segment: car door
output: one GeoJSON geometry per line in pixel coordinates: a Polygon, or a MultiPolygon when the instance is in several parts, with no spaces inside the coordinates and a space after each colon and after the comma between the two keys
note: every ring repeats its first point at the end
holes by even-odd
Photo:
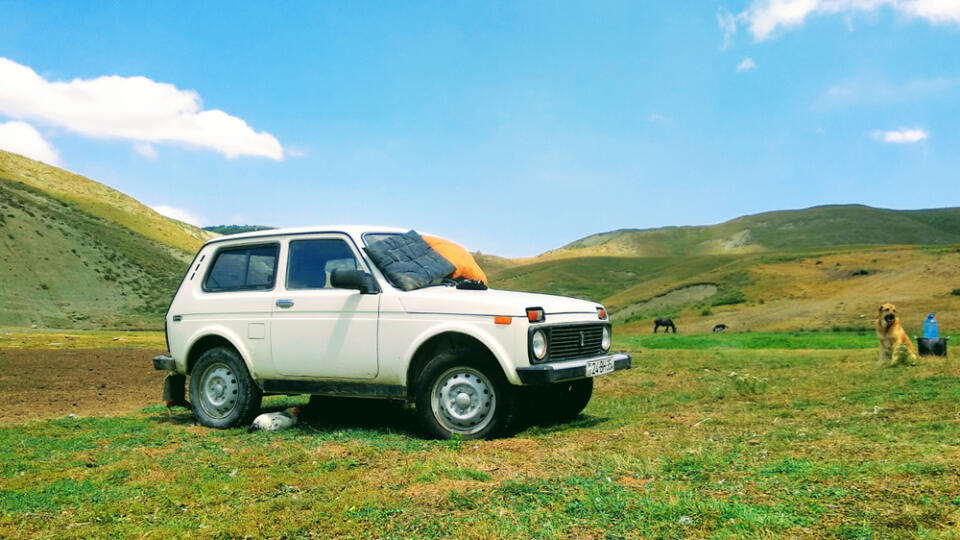
{"type": "Polygon", "coordinates": [[[377,344],[380,294],[363,294],[356,290],[332,288],[329,274],[337,268],[369,270],[357,252],[354,243],[344,234],[321,234],[287,239],[285,282],[278,291],[273,309],[272,328],[272,346],[274,365],[283,376],[347,379],[372,379],[378,374],[377,344]]]}

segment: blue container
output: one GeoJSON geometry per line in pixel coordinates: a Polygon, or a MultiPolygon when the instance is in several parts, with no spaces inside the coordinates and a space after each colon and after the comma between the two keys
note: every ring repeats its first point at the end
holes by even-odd
{"type": "Polygon", "coordinates": [[[924,338],[929,339],[938,339],[938,324],[935,318],[935,314],[931,313],[927,318],[924,323],[924,338]]]}

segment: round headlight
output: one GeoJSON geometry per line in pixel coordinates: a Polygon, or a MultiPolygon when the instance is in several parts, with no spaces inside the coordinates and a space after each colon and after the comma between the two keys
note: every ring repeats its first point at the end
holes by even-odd
{"type": "Polygon", "coordinates": [[[611,343],[611,331],[609,327],[604,327],[602,331],[602,339],[601,346],[604,351],[609,350],[611,343]]]}
{"type": "Polygon", "coordinates": [[[537,359],[542,360],[545,358],[547,350],[547,346],[545,334],[541,329],[534,332],[531,340],[532,352],[537,359]]]}

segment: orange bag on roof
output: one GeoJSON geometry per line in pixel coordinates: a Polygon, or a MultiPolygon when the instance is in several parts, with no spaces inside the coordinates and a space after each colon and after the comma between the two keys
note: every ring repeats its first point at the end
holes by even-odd
{"type": "Polygon", "coordinates": [[[431,248],[456,267],[455,271],[450,277],[454,278],[473,279],[481,281],[486,284],[489,283],[484,272],[476,262],[472,255],[463,247],[455,243],[445,239],[433,236],[421,235],[423,239],[431,248]]]}

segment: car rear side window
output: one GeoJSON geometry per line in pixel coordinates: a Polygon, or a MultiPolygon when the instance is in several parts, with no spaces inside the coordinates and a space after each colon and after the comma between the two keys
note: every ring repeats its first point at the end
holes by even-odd
{"type": "Polygon", "coordinates": [[[203,289],[208,292],[242,291],[247,290],[269,290],[274,287],[279,247],[278,243],[269,245],[247,246],[223,249],[219,251],[204,282],[203,289]]]}
{"type": "Polygon", "coordinates": [[[340,239],[328,239],[291,240],[289,247],[286,288],[290,290],[303,289],[315,289],[332,288],[330,284],[330,274],[336,269],[340,268],[352,270],[360,268],[358,261],[347,243],[340,239]]]}

